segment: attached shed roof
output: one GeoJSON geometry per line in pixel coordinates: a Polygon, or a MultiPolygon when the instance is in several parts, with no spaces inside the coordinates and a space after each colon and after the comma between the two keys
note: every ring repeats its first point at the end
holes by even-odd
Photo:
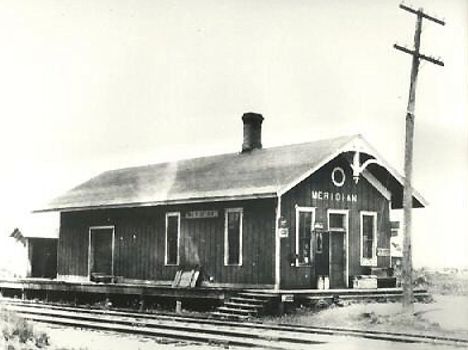
{"type": "MultiPolygon", "coordinates": [[[[367,144],[360,135],[355,135],[298,144],[254,150],[246,153],[232,153],[122,169],[107,171],[74,188],[37,211],[67,211],[100,208],[129,207],[204,201],[275,197],[287,191],[304,178],[317,170],[340,154],[353,149],[355,143],[367,144]]],[[[392,178],[401,185],[401,176],[392,169],[386,169],[387,173],[392,173],[392,178]]],[[[424,199],[418,198],[415,206],[423,206],[424,199]]],[[[401,192],[401,188],[396,190],[401,192]]]]}

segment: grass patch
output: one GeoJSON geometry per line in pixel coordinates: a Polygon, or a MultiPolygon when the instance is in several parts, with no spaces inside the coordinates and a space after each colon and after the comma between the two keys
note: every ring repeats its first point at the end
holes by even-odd
{"type": "MultiPolygon", "coordinates": [[[[40,349],[47,350],[74,350],[69,348],[55,347],[51,346],[50,339],[48,335],[44,332],[35,330],[33,324],[29,322],[15,313],[4,308],[0,308],[0,329],[1,333],[0,340],[0,348],[8,350],[36,350],[40,349]]],[[[79,349],[83,350],[87,349],[79,349]]]]}

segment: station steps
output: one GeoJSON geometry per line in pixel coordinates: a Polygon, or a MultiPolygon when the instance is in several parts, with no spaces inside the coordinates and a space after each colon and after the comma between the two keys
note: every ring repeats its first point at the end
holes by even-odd
{"type": "Polygon", "coordinates": [[[258,316],[265,312],[265,308],[271,305],[271,304],[278,296],[274,294],[249,292],[238,292],[225,300],[222,306],[217,307],[215,311],[211,312],[211,316],[216,319],[245,320],[258,316]]]}

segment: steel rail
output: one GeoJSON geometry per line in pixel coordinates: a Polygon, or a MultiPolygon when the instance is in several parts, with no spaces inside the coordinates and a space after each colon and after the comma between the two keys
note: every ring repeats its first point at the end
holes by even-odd
{"type": "MultiPolygon", "coordinates": [[[[108,316],[134,318],[135,322],[143,325],[142,320],[155,321],[178,322],[180,327],[190,328],[187,324],[194,324],[221,327],[228,327],[240,329],[248,329],[248,335],[251,336],[253,329],[266,331],[266,330],[279,332],[293,332],[297,334],[307,334],[362,337],[363,338],[396,342],[415,343],[426,343],[443,345],[462,346],[468,346],[468,339],[463,339],[446,336],[439,336],[415,334],[396,332],[375,331],[330,327],[308,326],[292,324],[269,324],[257,322],[239,322],[233,321],[212,319],[208,317],[202,317],[164,313],[165,314],[158,314],[143,312],[135,312],[90,308],[44,303],[39,304],[31,301],[4,298],[0,303],[12,307],[23,307],[22,312],[28,314],[27,308],[37,310],[29,313],[41,314],[37,309],[49,310],[54,310],[93,315],[99,315],[99,319],[108,316]]],[[[273,337],[277,340],[289,341],[290,337],[279,334],[271,335],[267,337],[273,337]]],[[[240,337],[247,336],[242,331],[240,337]]],[[[90,316],[80,315],[82,319],[90,316]]],[[[292,337],[293,341],[299,339],[296,337],[292,337]]],[[[162,327],[160,323],[157,325],[162,327]]]]}

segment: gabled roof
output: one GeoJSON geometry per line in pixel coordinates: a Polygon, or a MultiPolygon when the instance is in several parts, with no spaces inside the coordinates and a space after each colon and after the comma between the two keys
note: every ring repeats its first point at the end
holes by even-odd
{"type": "MultiPolygon", "coordinates": [[[[324,165],[339,155],[357,148],[370,152],[370,146],[359,134],[299,144],[254,150],[246,153],[233,153],[115,170],[107,171],[74,188],[37,211],[68,211],[98,208],[131,207],[175,203],[274,197],[283,194],[324,165]]],[[[394,169],[389,167],[380,172],[385,176],[392,175],[395,194],[400,198],[402,190],[402,178],[394,169]]],[[[423,206],[424,201],[420,196],[415,194],[415,206],[423,206]]]]}

